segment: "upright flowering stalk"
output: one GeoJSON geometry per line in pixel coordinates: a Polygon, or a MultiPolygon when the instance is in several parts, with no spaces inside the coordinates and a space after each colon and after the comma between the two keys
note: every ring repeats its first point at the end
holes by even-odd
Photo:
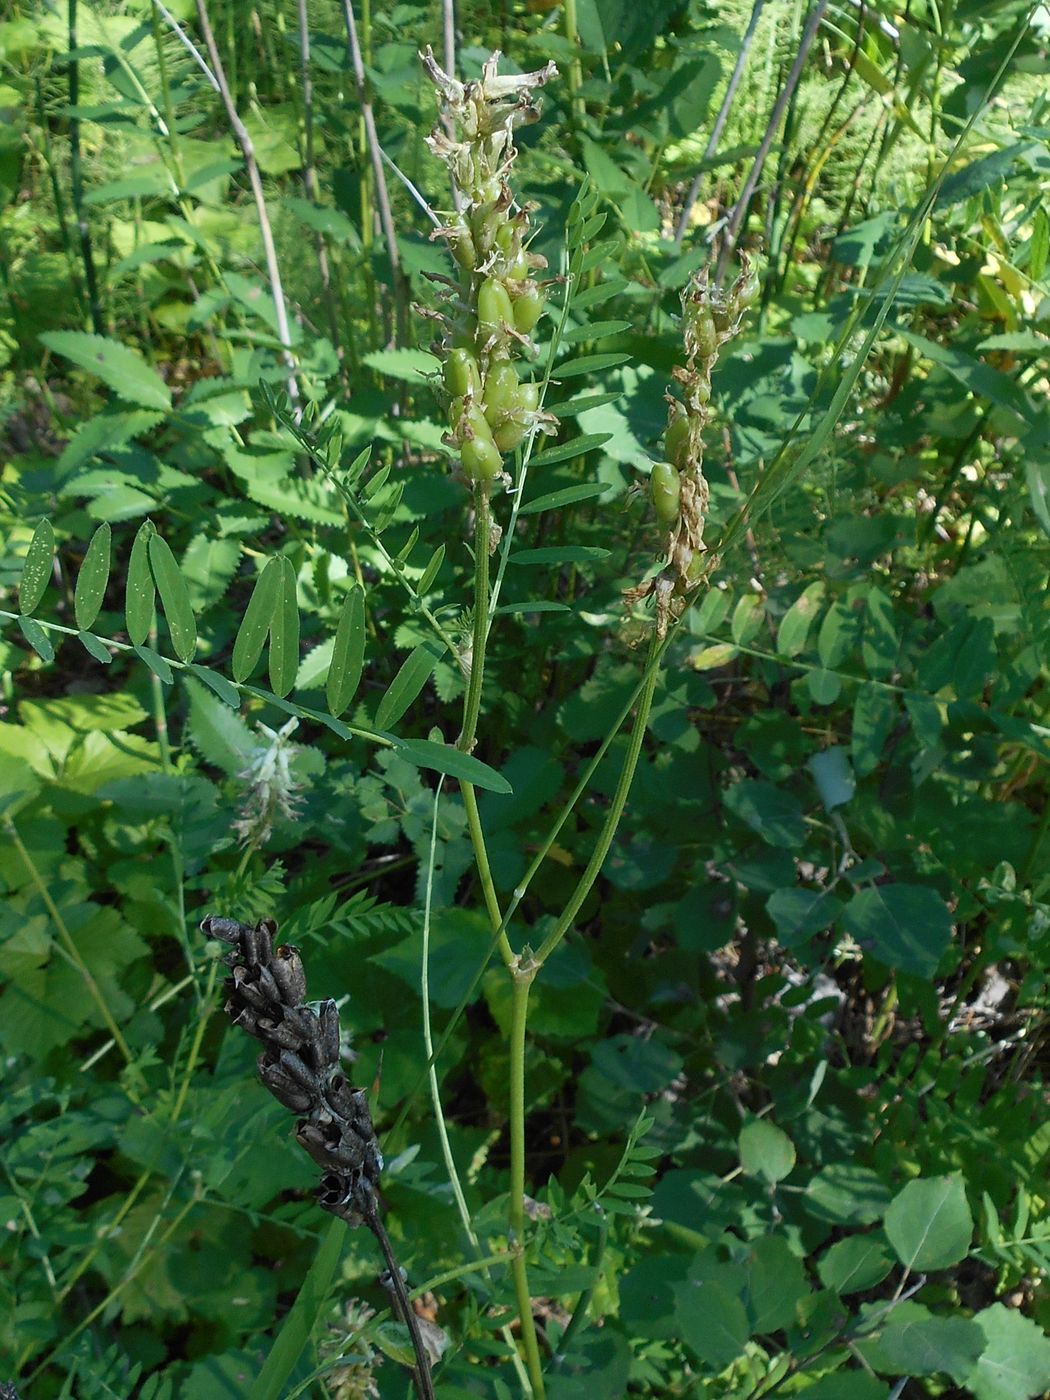
{"type": "Polygon", "coordinates": [[[711,373],[723,345],[739,332],[746,309],[751,304],[758,290],[757,276],[744,255],[740,275],[727,294],[709,286],[705,269],[692,278],[683,293],[683,335],[687,365],[674,367],[673,376],[681,391],[681,400],[668,392],[669,413],[664,438],[665,461],[653,464],[650,479],[650,494],[656,519],[666,531],[666,565],[656,577],[625,592],[628,605],[655,594],[658,636],[664,637],[670,620],[684,609],[689,595],[716,566],[718,560],[707,557],[703,535],[711,492],[703,472],[704,430],[710,416],[711,373]]]}
{"type": "Polygon", "coordinates": [[[480,81],[461,83],[440,69],[429,46],[420,59],[439,93],[446,125],[437,125],[427,140],[432,153],[447,164],[462,210],[430,235],[446,242],[459,271],[459,279],[446,279],[445,307],[437,315],[444,332],[433,348],[443,362],[443,380],[448,402],[446,443],[457,450],[466,480],[487,490],[503,472],[503,460],[535,425],[553,432],[557,420],[539,410],[539,384],[521,381],[515,360],[533,350],[530,335],[544,312],[545,289],[531,274],[546,267],[546,259],[528,251],[530,206],[516,209],[508,178],[516,155],[514,128],[538,119],[533,93],[558,72],[553,62],[533,73],[498,77],[499,52],[486,60],[480,81]]]}

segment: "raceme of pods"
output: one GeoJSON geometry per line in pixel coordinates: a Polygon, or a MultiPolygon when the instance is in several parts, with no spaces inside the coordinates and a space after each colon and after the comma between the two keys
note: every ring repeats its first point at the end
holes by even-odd
{"type": "Polygon", "coordinates": [[[435,314],[444,331],[433,349],[442,361],[448,428],[443,440],[458,451],[464,475],[472,483],[490,483],[502,474],[504,456],[515,449],[533,427],[553,433],[558,420],[539,409],[540,385],[521,379],[515,361],[534,350],[530,336],[544,312],[546,289],[532,274],[546,267],[546,259],[528,250],[531,206],[515,209],[508,177],[517,152],[512,139],[515,127],[538,119],[533,92],[558,72],[553,62],[533,73],[499,77],[497,51],[485,62],[480,81],[461,83],[442,71],[429,48],[419,57],[441,97],[441,110],[446,124],[437,126],[427,140],[432,153],[447,164],[461,209],[431,235],[446,242],[459,271],[458,279],[444,278],[443,310],[435,314]]]}
{"type": "Polygon", "coordinates": [[[668,419],[663,441],[665,460],[652,464],[649,495],[658,524],[666,531],[665,565],[656,577],[626,591],[625,600],[630,605],[655,595],[658,633],[663,636],[672,617],[680,613],[689,595],[710,573],[718,561],[708,557],[703,537],[710,495],[703,469],[703,432],[710,416],[711,373],[723,345],[739,332],[745,312],[758,293],[758,276],[744,254],[740,274],[727,294],[709,286],[705,269],[692,278],[683,293],[683,337],[687,364],[673,368],[673,377],[682,394],[679,398],[668,392],[668,419]]]}

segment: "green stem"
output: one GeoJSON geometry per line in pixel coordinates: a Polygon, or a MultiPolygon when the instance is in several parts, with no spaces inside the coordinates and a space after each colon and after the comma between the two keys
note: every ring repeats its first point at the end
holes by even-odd
{"type": "MultiPolygon", "coordinates": [[[[633,781],[646,730],[660,667],[652,664],[639,699],[635,720],[621,774],[601,831],[587,866],[555,926],[544,941],[536,955],[536,963],[541,966],[556,949],[568,931],[598,877],[618,828],[633,781]]],[[[649,662],[654,661],[660,649],[660,643],[655,632],[650,647],[649,662]]]]}
{"type": "Polygon", "coordinates": [[[79,102],[79,61],[77,57],[77,0],[68,0],[67,15],[67,35],[69,52],[68,89],[70,112],[69,138],[70,142],[70,171],[73,203],[87,288],[92,328],[95,334],[102,335],[104,330],[90,231],[83,204],[80,137],[80,120],[77,110],[79,102]]]}
{"type": "Polygon", "coordinates": [[[579,40],[578,36],[576,0],[564,0],[564,13],[565,37],[574,50],[574,56],[569,64],[568,79],[571,100],[570,107],[574,126],[579,126],[585,117],[585,110],[583,100],[580,95],[580,89],[582,85],[582,69],[579,56],[579,40]]]}
{"type": "Polygon", "coordinates": [[[3,824],[30,876],[31,881],[43,903],[58,933],[60,941],[71,962],[79,972],[90,997],[98,1009],[104,1023],[128,1066],[136,1068],[136,1077],[142,1082],[130,1049],[106,1002],[98,985],[83,958],[29,851],[24,844],[12,820],[8,817],[3,824]]]}
{"type": "Polygon", "coordinates": [[[508,1219],[511,1246],[517,1249],[511,1265],[521,1331],[534,1400],[544,1400],[545,1391],[524,1250],[525,1226],[525,1049],[529,991],[539,966],[526,953],[513,970],[513,994],[510,1045],[510,1128],[511,1174],[508,1219]]]}

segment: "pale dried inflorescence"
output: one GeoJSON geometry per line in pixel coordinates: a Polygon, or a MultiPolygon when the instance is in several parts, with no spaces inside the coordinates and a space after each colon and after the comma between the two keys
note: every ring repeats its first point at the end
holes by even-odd
{"type": "Polygon", "coordinates": [[[758,292],[757,277],[745,254],[741,259],[741,273],[727,294],[709,286],[705,269],[692,278],[683,293],[683,336],[687,365],[674,367],[673,376],[681,391],[681,400],[668,392],[669,412],[664,444],[667,460],[653,465],[650,480],[651,499],[658,522],[666,528],[665,566],[656,577],[625,592],[627,606],[655,595],[658,635],[664,636],[670,621],[684,609],[689,596],[712,571],[718,560],[707,555],[704,534],[710,495],[703,469],[703,432],[710,415],[711,373],[722,346],[738,333],[746,310],[758,292]]]}
{"type": "Polygon", "coordinates": [[[430,235],[446,242],[459,271],[459,279],[443,278],[442,310],[431,315],[443,326],[443,335],[432,347],[444,364],[443,379],[448,401],[446,443],[458,450],[464,474],[471,483],[490,483],[502,477],[504,455],[514,449],[530,430],[555,431],[558,420],[539,409],[539,385],[520,381],[514,359],[533,350],[530,336],[544,311],[545,287],[531,275],[547,266],[544,257],[528,251],[530,206],[515,209],[509,178],[515,156],[514,129],[539,117],[534,92],[558,72],[554,64],[525,75],[498,76],[498,52],[486,60],[480,81],[462,83],[443,72],[429,48],[419,57],[439,93],[445,125],[436,127],[427,140],[432,153],[447,165],[461,208],[430,235]]]}
{"type": "Polygon", "coordinates": [[[237,776],[246,789],[240,813],[231,826],[245,845],[261,845],[270,837],[275,818],[293,819],[300,810],[298,795],[302,786],[292,771],[291,764],[301,748],[290,742],[290,737],[298,725],[298,720],[292,717],[281,729],[276,731],[261,723],[256,724],[266,742],[254,748],[247,766],[237,776]]]}

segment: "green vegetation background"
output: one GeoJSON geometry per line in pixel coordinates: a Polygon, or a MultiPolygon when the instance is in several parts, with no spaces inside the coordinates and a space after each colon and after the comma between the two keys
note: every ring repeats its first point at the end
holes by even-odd
{"type": "MultiPolygon", "coordinates": [[[[492,643],[478,758],[514,789],[481,795],[495,885],[506,900],[639,681],[644,610],[624,628],[621,597],[661,552],[642,484],[660,446],[682,285],[705,261],[753,166],[801,48],[801,77],[779,112],[739,241],[762,266],[762,302],[716,373],[708,466],[713,540],[775,462],[788,488],[757,510],[673,638],[628,812],[596,889],[535,989],[526,1070],[531,1276],[554,1400],[641,1395],[1030,1398],[1049,1388],[1046,1062],[1050,912],[1047,701],[1050,448],[1048,410],[1047,13],[1012,0],[821,5],[810,44],[805,5],[669,0],[518,3],[458,5],[458,72],[473,75],[494,46],[519,70],[559,63],[516,170],[553,273],[562,271],[567,215],[586,178],[607,215],[563,353],[620,357],[556,393],[610,397],[565,419],[588,443],[530,474],[530,495],[568,494],[520,520],[492,643]],[[752,17],[742,81],[717,141],[711,130],[752,17]],[[857,353],[878,314],[886,317],[862,366],[857,353]],[[928,191],[912,254],[901,240],[928,191]]],[[[449,194],[423,140],[436,111],[416,50],[442,36],[437,3],[356,7],[397,238],[393,268],[345,37],[343,3],[309,0],[307,66],[294,4],[212,0],[215,43],[259,162],[283,283],[298,394],[341,432],[346,464],[371,444],[368,480],[387,466],[361,526],[257,395],[289,380],[255,206],[222,103],[192,53],[202,40],[193,4],[14,2],[0,21],[0,567],[1,843],[0,1374],[29,1399],[407,1395],[410,1383],[367,1233],[329,1233],[285,1115],[255,1081],[252,1046],[220,1016],[216,966],[195,929],[206,911],[276,919],[303,951],[314,995],[335,995],[385,1143],[387,1225],[445,1347],[437,1392],[448,1399],[521,1393],[501,1329],[514,1315],[506,1261],[508,983],[486,971],[438,1062],[445,1125],[489,1271],[476,1267],[452,1197],[423,1071],[420,907],[431,883],[429,1001],[440,1036],[489,950],[460,796],[446,782],[434,824],[435,775],[412,750],[377,746],[321,722],[337,621],[356,580],[366,593],[364,674],[345,724],[452,742],[463,686],[452,659],[420,649],[428,634],[388,562],[407,546],[404,571],[462,644],[470,616],[469,494],[449,473],[421,317],[447,260],[416,197],[445,210],[449,194]],[[280,555],[302,638],[269,667],[271,699],[222,681],[259,570],[280,555]],[[133,538],[147,518],[175,554],[159,620],[135,655],[123,609],[133,538]],[[17,621],[23,564],[41,518],[53,526],[35,619],[17,621]],[[310,1329],[291,1308],[314,1261],[336,1270],[310,1329]],[[183,663],[187,607],[198,639],[194,675],[183,663]],[[277,1390],[259,1375],[281,1334],[277,1390]]],[[[615,737],[510,929],[515,946],[542,937],[586,863],[619,767],[615,737]]]]}

